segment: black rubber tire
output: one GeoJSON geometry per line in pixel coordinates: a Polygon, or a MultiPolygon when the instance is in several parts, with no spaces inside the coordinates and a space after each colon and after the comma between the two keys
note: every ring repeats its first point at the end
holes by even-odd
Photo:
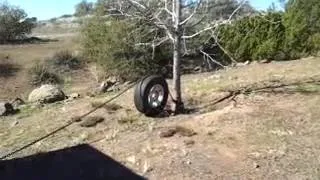
{"type": "Polygon", "coordinates": [[[147,76],[141,79],[138,83],[135,88],[134,97],[134,102],[137,110],[147,116],[153,117],[161,113],[165,107],[167,102],[168,98],[169,91],[167,82],[166,81],[162,76],[157,75],[153,75],[151,76],[147,76]],[[152,87],[157,84],[161,85],[163,87],[164,91],[164,98],[160,106],[156,108],[153,107],[149,105],[148,100],[148,95],[152,87]]]}

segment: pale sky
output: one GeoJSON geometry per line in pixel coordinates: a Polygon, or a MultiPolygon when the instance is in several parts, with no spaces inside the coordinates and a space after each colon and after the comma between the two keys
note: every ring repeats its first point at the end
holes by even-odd
{"type": "MultiPolygon", "coordinates": [[[[36,17],[40,20],[46,20],[54,17],[58,17],[65,14],[73,14],[75,5],[82,1],[80,0],[0,0],[0,3],[5,1],[12,5],[18,6],[26,11],[29,17],[36,17]]],[[[271,4],[272,2],[276,2],[276,0],[249,0],[252,5],[256,8],[260,10],[268,8],[271,4]]],[[[94,2],[97,0],[86,0],[89,2],[94,2]]]]}

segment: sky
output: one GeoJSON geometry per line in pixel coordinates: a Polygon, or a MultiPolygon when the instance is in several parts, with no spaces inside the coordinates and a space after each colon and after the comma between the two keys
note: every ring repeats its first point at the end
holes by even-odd
{"type": "MultiPolygon", "coordinates": [[[[73,14],[75,5],[82,1],[83,0],[0,0],[0,4],[2,2],[7,2],[11,5],[14,5],[19,7],[25,10],[29,17],[37,17],[39,21],[40,20],[46,20],[50,19],[54,17],[58,17],[65,14],[73,14]]],[[[268,8],[271,4],[273,2],[277,2],[274,0],[249,0],[252,5],[256,8],[260,10],[268,8]]],[[[89,2],[95,2],[95,0],[86,0],[89,2]]]]}

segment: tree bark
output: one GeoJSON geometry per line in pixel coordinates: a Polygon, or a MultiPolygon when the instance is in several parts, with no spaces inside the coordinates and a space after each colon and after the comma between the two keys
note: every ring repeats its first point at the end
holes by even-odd
{"type": "Polygon", "coordinates": [[[180,113],[184,108],[182,100],[181,91],[181,71],[180,67],[181,61],[181,51],[182,33],[181,24],[180,26],[181,18],[181,0],[173,0],[173,19],[174,27],[173,40],[174,38],[173,47],[174,47],[173,54],[173,95],[172,93],[173,98],[173,102],[172,111],[175,113],[180,113]]]}

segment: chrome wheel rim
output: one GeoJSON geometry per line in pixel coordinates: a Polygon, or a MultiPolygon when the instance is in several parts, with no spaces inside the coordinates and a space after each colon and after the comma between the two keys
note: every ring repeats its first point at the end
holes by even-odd
{"type": "Polygon", "coordinates": [[[155,108],[160,107],[164,99],[164,89],[162,85],[158,84],[156,85],[155,85],[151,88],[149,93],[148,96],[148,102],[151,107],[155,108]]]}

